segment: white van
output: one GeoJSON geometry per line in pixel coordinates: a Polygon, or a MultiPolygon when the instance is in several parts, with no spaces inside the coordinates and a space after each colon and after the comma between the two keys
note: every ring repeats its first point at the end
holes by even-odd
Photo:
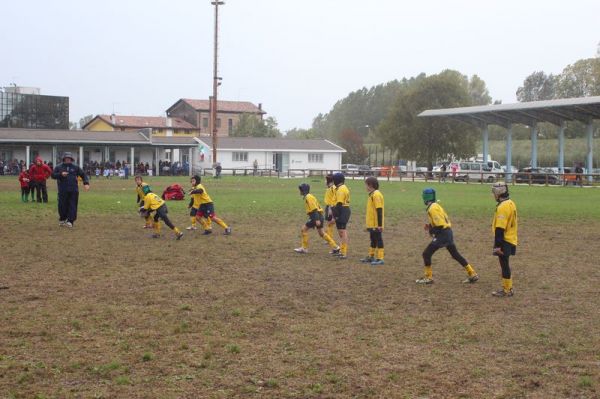
{"type": "Polygon", "coordinates": [[[452,177],[453,166],[456,164],[457,168],[455,180],[460,181],[483,181],[492,183],[496,181],[503,171],[499,163],[495,161],[479,162],[459,161],[457,162],[452,162],[447,170],[448,177],[452,177]]]}

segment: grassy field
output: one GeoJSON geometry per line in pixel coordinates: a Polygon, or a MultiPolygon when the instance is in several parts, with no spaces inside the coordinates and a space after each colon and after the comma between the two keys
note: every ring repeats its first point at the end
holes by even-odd
{"type": "MultiPolygon", "coordinates": [[[[50,204],[20,203],[16,178],[0,178],[0,237],[2,241],[0,284],[11,287],[0,291],[0,398],[555,398],[593,398],[600,397],[600,272],[595,251],[600,241],[600,189],[553,187],[510,187],[520,212],[520,247],[512,262],[516,296],[505,299],[493,298],[489,293],[500,286],[499,266],[491,254],[490,221],[495,205],[488,185],[432,184],[452,220],[457,246],[482,277],[478,283],[465,286],[460,282],[466,275],[444,250],[434,255],[434,285],[422,287],[413,283],[422,273],[421,253],[429,241],[422,228],[426,215],[419,195],[425,184],[406,182],[382,182],[386,203],[386,266],[374,268],[357,262],[367,251],[368,235],[362,230],[366,195],[362,181],[349,181],[352,196],[349,259],[340,261],[327,255],[328,248],[312,233],[310,254],[298,255],[291,250],[299,245],[299,229],[305,220],[302,201],[296,187],[302,180],[232,177],[205,181],[219,214],[234,228],[232,236],[187,234],[178,242],[168,230],[162,239],[151,239],[136,212],[132,180],[92,180],[92,190],[80,195],[79,218],[74,229],[58,228],[55,189],[51,182],[50,204]]],[[[185,201],[168,203],[170,216],[180,228],[189,225],[185,201]]],[[[185,178],[155,178],[148,181],[158,191],[174,181],[189,186],[185,178]]],[[[324,191],[322,181],[307,179],[320,200],[324,191]]]]}

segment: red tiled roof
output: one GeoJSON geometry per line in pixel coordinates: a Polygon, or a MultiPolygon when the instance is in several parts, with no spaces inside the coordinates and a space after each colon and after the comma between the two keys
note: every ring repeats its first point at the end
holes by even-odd
{"type": "MultiPolygon", "coordinates": [[[[218,111],[223,112],[253,113],[265,114],[266,112],[257,106],[250,102],[240,101],[228,101],[218,100],[217,105],[218,111]]],[[[185,99],[180,100],[187,103],[195,109],[198,110],[209,111],[209,100],[185,99]]]]}
{"type": "MultiPolygon", "coordinates": [[[[161,117],[135,116],[114,115],[115,123],[112,122],[112,115],[98,115],[97,118],[99,118],[110,125],[115,127],[134,128],[149,128],[164,129],[168,128],[167,123],[167,117],[161,117]]],[[[197,128],[184,120],[176,117],[171,117],[172,124],[171,128],[176,129],[191,129],[196,130],[197,128]]]]}

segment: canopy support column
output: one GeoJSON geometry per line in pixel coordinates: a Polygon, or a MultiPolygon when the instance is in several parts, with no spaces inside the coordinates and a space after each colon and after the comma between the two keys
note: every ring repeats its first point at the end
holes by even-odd
{"type": "Polygon", "coordinates": [[[531,167],[533,168],[537,168],[537,143],[538,129],[537,124],[533,124],[531,127],[531,167]]]}
{"type": "Polygon", "coordinates": [[[505,179],[506,183],[512,182],[512,124],[507,125],[506,151],[506,164],[505,179]]]}
{"type": "Polygon", "coordinates": [[[593,122],[594,121],[590,120],[587,125],[586,132],[587,130],[587,154],[586,165],[588,176],[588,180],[590,183],[594,180],[591,174],[593,167],[593,122]]]}
{"type": "Polygon", "coordinates": [[[58,164],[57,159],[58,161],[58,150],[56,145],[53,145],[52,148],[52,159],[53,165],[57,165],[58,164]]]}
{"type": "Polygon", "coordinates": [[[135,174],[135,170],[136,168],[134,154],[135,156],[135,151],[134,147],[131,147],[130,150],[130,166],[131,174],[135,174]]]}
{"type": "Polygon", "coordinates": [[[487,162],[488,161],[489,147],[489,131],[488,126],[486,123],[483,127],[482,131],[483,145],[483,162],[487,162]]]}
{"type": "Polygon", "coordinates": [[[566,122],[562,121],[560,125],[558,133],[559,147],[559,156],[558,163],[559,173],[564,173],[564,134],[566,127],[566,122]]]}
{"type": "Polygon", "coordinates": [[[81,168],[85,167],[84,166],[84,159],[83,146],[79,146],[79,159],[78,163],[81,168]]]}
{"type": "Polygon", "coordinates": [[[188,164],[189,176],[191,177],[193,174],[193,164],[194,166],[193,157],[194,148],[189,146],[188,152],[189,150],[188,159],[188,164]]]}
{"type": "Polygon", "coordinates": [[[156,170],[155,176],[160,176],[160,172],[159,170],[160,168],[159,149],[157,146],[155,149],[155,172],[156,170]]]}
{"type": "Polygon", "coordinates": [[[29,170],[30,163],[31,165],[30,148],[31,148],[28,144],[26,147],[26,166],[29,170]]]}

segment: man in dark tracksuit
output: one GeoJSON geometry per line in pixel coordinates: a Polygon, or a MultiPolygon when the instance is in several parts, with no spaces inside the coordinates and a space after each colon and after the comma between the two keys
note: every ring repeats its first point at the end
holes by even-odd
{"type": "Polygon", "coordinates": [[[55,167],[52,174],[52,178],[57,180],[58,190],[58,200],[59,226],[72,227],[77,217],[78,195],[79,197],[78,182],[78,177],[82,178],[85,191],[89,190],[89,182],[88,177],[78,165],[73,164],[74,158],[70,152],[65,152],[62,159],[62,163],[55,167]]]}

